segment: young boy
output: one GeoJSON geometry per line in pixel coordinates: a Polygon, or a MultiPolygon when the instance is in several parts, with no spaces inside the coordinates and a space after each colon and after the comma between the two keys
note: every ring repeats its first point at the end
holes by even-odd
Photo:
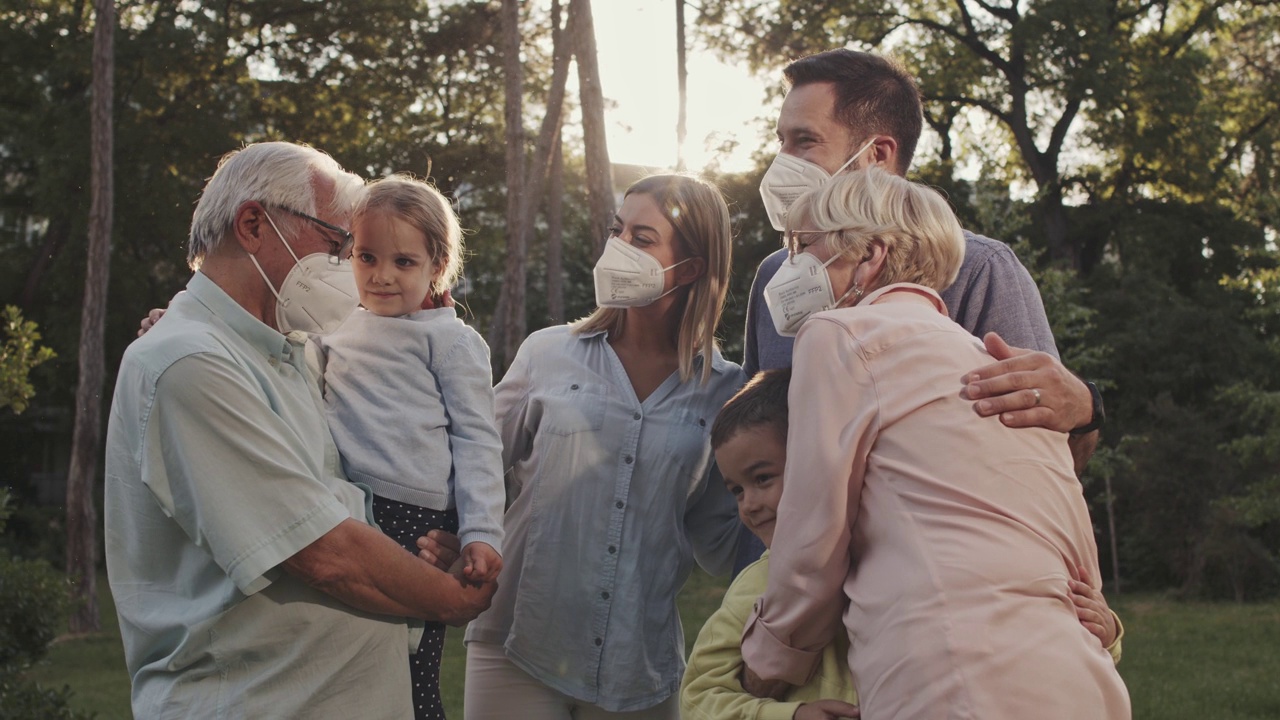
{"type": "MultiPolygon", "coordinates": [[[[681,690],[681,716],[689,720],[727,720],[731,718],[749,718],[753,720],[828,720],[858,716],[857,698],[848,664],[848,637],[842,632],[822,650],[820,666],[808,684],[792,688],[782,700],[760,699],[745,692],[739,676],[742,669],[741,640],[743,626],[755,602],[767,586],[768,550],[758,561],[743,570],[728,589],[720,607],[701,629],[690,657],[681,690]]],[[[778,504],[782,494],[788,422],[787,396],[791,369],[760,372],[722,408],[712,427],[711,442],[725,484],[738,501],[739,514],[744,526],[761,539],[766,548],[771,547],[778,504]]],[[[1123,629],[1101,595],[1084,583],[1072,583],[1073,597],[1081,623],[1104,643],[1116,662],[1120,659],[1123,629]]]]}

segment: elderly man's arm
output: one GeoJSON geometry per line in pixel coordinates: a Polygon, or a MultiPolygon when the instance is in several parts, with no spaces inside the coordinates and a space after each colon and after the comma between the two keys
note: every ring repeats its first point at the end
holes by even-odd
{"type": "Polygon", "coordinates": [[[405,550],[375,528],[355,520],[347,519],[285,561],[281,566],[288,572],[314,587],[354,607],[368,612],[417,618],[457,625],[465,624],[488,607],[497,583],[474,584],[439,569],[405,550]]]}

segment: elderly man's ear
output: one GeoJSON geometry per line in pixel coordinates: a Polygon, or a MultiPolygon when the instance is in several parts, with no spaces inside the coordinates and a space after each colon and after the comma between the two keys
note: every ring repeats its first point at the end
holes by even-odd
{"type": "Polygon", "coordinates": [[[266,209],[256,201],[247,201],[238,206],[233,225],[233,229],[237,242],[242,249],[249,254],[254,255],[259,251],[265,239],[264,234],[271,231],[271,226],[266,217],[266,209]]]}

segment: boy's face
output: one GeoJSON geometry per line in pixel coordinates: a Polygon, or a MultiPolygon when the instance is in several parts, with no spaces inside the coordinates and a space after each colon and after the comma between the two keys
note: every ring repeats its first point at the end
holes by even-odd
{"type": "Polygon", "coordinates": [[[736,499],[741,520],[767,547],[771,546],[775,526],[777,509],[783,490],[783,474],[786,458],[785,435],[772,425],[757,425],[739,431],[715,449],[715,456],[726,486],[736,499]]]}
{"type": "Polygon", "coordinates": [[[380,211],[371,211],[358,217],[353,228],[355,240],[352,256],[352,264],[361,303],[369,311],[377,315],[390,317],[404,315],[420,309],[429,292],[436,269],[427,252],[427,239],[421,231],[394,214],[380,211]]]}

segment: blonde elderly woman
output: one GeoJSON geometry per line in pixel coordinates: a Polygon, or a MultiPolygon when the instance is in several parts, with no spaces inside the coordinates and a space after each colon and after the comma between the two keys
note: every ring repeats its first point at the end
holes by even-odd
{"type": "Polygon", "coordinates": [[[784,493],[779,507],[767,589],[747,623],[742,647],[748,683],[760,695],[805,683],[842,618],[850,639],[849,661],[865,718],[1129,718],[1128,693],[1102,643],[1082,626],[1070,597],[1073,587],[1098,581],[1097,553],[1087,510],[1064,435],[1041,428],[1009,429],[994,418],[979,418],[959,394],[966,371],[993,362],[981,343],[949,319],[937,291],[953,281],[965,248],[960,226],[938,193],[875,168],[840,175],[795,203],[788,240],[793,255],[765,289],[771,313],[780,333],[798,333],[789,402],[792,409],[784,493]]]}

